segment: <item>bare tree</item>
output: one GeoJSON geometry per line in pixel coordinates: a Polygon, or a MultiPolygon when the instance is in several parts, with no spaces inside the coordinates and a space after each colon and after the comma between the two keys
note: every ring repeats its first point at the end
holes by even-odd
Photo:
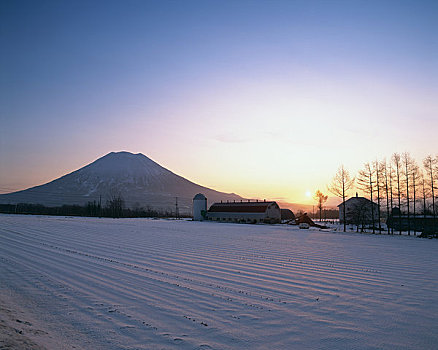
{"type": "Polygon", "coordinates": [[[427,213],[428,212],[427,207],[427,186],[425,177],[423,172],[421,172],[420,175],[420,181],[422,193],[423,209],[423,215],[425,221],[427,213]]]}
{"type": "MultiPolygon", "coordinates": [[[[391,164],[389,164],[389,185],[390,199],[390,203],[391,213],[394,206],[393,192],[394,192],[393,184],[393,180],[394,176],[393,169],[391,164]]],[[[391,230],[391,234],[393,235],[394,233],[394,229],[392,225],[391,230]]],[[[388,214],[389,216],[389,213],[388,214]]]]}
{"type": "Polygon", "coordinates": [[[318,209],[319,209],[320,214],[319,216],[320,222],[322,219],[322,210],[324,206],[324,204],[327,200],[328,198],[329,197],[325,195],[319,190],[317,190],[314,196],[315,201],[316,199],[318,209]]]}
{"type": "Polygon", "coordinates": [[[116,194],[112,193],[110,196],[109,200],[107,202],[107,209],[109,213],[109,217],[110,216],[114,218],[119,218],[123,215],[124,201],[120,193],[116,194]]]}
{"type": "Polygon", "coordinates": [[[412,164],[411,171],[411,181],[413,193],[413,213],[414,221],[413,219],[414,225],[414,235],[416,235],[417,225],[417,215],[416,210],[418,197],[417,194],[421,179],[418,165],[416,163],[414,159],[412,164]]]}
{"type": "Polygon", "coordinates": [[[354,202],[354,203],[351,207],[348,214],[348,220],[356,225],[356,232],[359,232],[359,226],[360,228],[360,232],[364,232],[365,225],[367,224],[370,216],[370,213],[371,209],[369,203],[368,204],[366,200],[361,200],[354,202]]]}
{"type": "Polygon", "coordinates": [[[408,235],[410,235],[411,228],[410,211],[410,195],[409,191],[410,187],[410,181],[412,182],[412,179],[410,180],[411,176],[412,175],[411,170],[413,166],[413,161],[409,153],[406,152],[402,154],[402,163],[404,168],[403,171],[405,179],[405,193],[404,193],[406,200],[407,213],[407,217],[408,235]]]}
{"type": "Polygon", "coordinates": [[[354,183],[354,178],[351,178],[349,172],[345,169],[343,165],[341,165],[338,170],[333,179],[328,189],[331,193],[338,197],[342,198],[343,214],[343,220],[344,232],[346,232],[346,210],[345,206],[346,196],[348,195],[348,191],[353,187],[354,183]]]}
{"type": "Polygon", "coordinates": [[[378,161],[374,161],[373,165],[376,178],[375,179],[376,183],[377,201],[377,213],[378,223],[379,233],[380,235],[382,231],[381,222],[381,193],[380,191],[383,185],[382,180],[382,169],[378,161]]]}
{"type": "MultiPolygon", "coordinates": [[[[397,193],[396,191],[398,202],[398,207],[400,210],[400,214],[401,212],[401,192],[402,194],[401,187],[401,169],[402,167],[400,154],[396,153],[395,152],[392,156],[392,162],[394,166],[395,178],[397,189],[396,187],[397,193]]],[[[399,215],[399,233],[401,236],[401,215],[399,215]]]]}
{"type": "MultiPolygon", "coordinates": [[[[390,191],[392,191],[391,173],[391,169],[386,160],[385,158],[379,165],[381,170],[382,178],[383,176],[382,183],[382,188],[385,194],[386,200],[385,198],[386,206],[386,219],[388,219],[390,214],[390,210],[392,209],[392,192],[390,196],[390,191]]],[[[388,230],[388,235],[389,233],[389,228],[388,230]]]]}
{"type": "Polygon", "coordinates": [[[363,170],[360,170],[357,177],[357,184],[360,189],[365,193],[369,195],[371,203],[371,214],[372,228],[374,234],[375,232],[375,217],[373,201],[373,196],[375,189],[375,182],[374,178],[375,172],[373,168],[370,163],[366,163],[363,170]]]}
{"type": "Polygon", "coordinates": [[[423,164],[426,174],[426,183],[430,189],[430,191],[432,199],[432,207],[433,223],[433,227],[435,231],[435,223],[436,217],[435,204],[435,200],[436,178],[438,171],[437,169],[438,165],[438,155],[435,159],[430,155],[424,159],[423,164]]]}

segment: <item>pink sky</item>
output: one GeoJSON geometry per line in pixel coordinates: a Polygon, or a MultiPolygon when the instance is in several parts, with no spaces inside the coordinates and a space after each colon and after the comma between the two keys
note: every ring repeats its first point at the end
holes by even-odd
{"type": "Polygon", "coordinates": [[[433,2],[340,2],[335,4],[317,1],[305,2],[191,2],[111,2],[102,7],[96,2],[44,3],[29,2],[22,6],[11,1],[0,4],[1,46],[6,49],[0,60],[0,113],[2,125],[0,132],[0,191],[4,193],[42,184],[79,168],[112,151],[141,152],[170,170],[204,186],[249,197],[284,199],[291,202],[313,202],[306,194],[325,189],[341,163],[354,174],[366,162],[391,156],[393,152],[408,151],[419,160],[438,151],[438,131],[437,4],[433,2]]]}

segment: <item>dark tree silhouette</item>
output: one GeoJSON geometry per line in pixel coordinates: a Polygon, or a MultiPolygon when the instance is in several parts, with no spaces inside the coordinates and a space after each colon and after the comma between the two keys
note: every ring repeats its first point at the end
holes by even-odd
{"type": "Polygon", "coordinates": [[[410,192],[409,192],[412,179],[410,179],[411,175],[412,175],[411,170],[413,166],[413,161],[409,153],[405,152],[402,156],[402,163],[404,168],[405,186],[405,192],[404,194],[406,199],[407,215],[408,231],[408,235],[410,235],[411,227],[410,222],[411,224],[410,215],[410,192]]]}
{"type": "Polygon", "coordinates": [[[109,216],[115,218],[119,218],[123,216],[124,201],[120,193],[118,194],[111,194],[109,199],[107,203],[107,209],[109,213],[109,216]]]}
{"type": "Polygon", "coordinates": [[[417,227],[417,217],[416,219],[417,213],[417,209],[416,211],[418,196],[417,197],[418,189],[421,179],[419,171],[419,168],[414,159],[412,165],[411,170],[411,181],[413,193],[413,210],[414,224],[415,222],[414,229],[414,235],[416,235],[417,227]]]}
{"type": "MultiPolygon", "coordinates": [[[[360,232],[364,232],[365,225],[368,223],[368,219],[370,216],[371,209],[369,203],[366,202],[368,201],[356,201],[354,205],[352,205],[349,211],[347,219],[348,221],[353,223],[356,227],[356,232],[359,232],[359,228],[360,228],[360,232]]],[[[371,206],[372,208],[372,203],[371,206]]]]}
{"type": "Polygon", "coordinates": [[[345,169],[343,165],[341,165],[338,170],[333,179],[328,189],[331,193],[338,197],[342,198],[343,214],[343,220],[344,232],[346,232],[346,212],[345,203],[348,192],[354,185],[354,178],[351,178],[349,172],[345,169]]]}
{"type": "MultiPolygon", "coordinates": [[[[365,194],[369,195],[371,202],[373,202],[373,195],[376,189],[376,183],[374,179],[375,171],[370,163],[366,163],[363,170],[360,170],[358,174],[357,181],[358,186],[365,194]]],[[[372,230],[375,234],[375,220],[374,205],[371,204],[371,212],[372,230]]]]}
{"type": "Polygon", "coordinates": [[[383,185],[382,181],[383,179],[382,173],[382,169],[378,161],[373,162],[374,171],[376,176],[375,179],[376,183],[377,201],[377,215],[378,223],[379,233],[380,235],[382,231],[381,222],[381,193],[381,188],[383,185]]]}
{"type": "MultiPolygon", "coordinates": [[[[385,199],[386,205],[386,219],[388,219],[390,212],[392,208],[392,180],[391,178],[392,174],[392,170],[390,166],[387,162],[385,158],[379,165],[383,179],[382,180],[382,188],[385,194],[386,200],[385,199]]],[[[388,233],[389,235],[389,231],[388,229],[388,233]]]]}
{"type": "Polygon", "coordinates": [[[328,198],[329,197],[325,195],[319,190],[317,190],[314,196],[314,200],[315,199],[317,203],[317,207],[319,210],[320,216],[319,214],[319,219],[321,222],[322,218],[322,210],[324,206],[324,204],[327,200],[328,198]]]}
{"type": "Polygon", "coordinates": [[[435,231],[436,226],[435,221],[436,223],[435,197],[435,192],[437,179],[436,179],[438,171],[438,155],[435,159],[430,155],[424,159],[423,164],[426,174],[426,182],[430,190],[431,195],[432,199],[432,204],[433,226],[433,230],[435,231]]]}
{"type": "MultiPolygon", "coordinates": [[[[392,157],[392,162],[394,166],[395,175],[395,179],[397,186],[396,190],[397,190],[398,207],[401,212],[401,192],[402,194],[401,187],[401,167],[402,167],[400,154],[396,153],[394,153],[392,157]]],[[[401,215],[399,215],[399,233],[401,236],[401,215]]]]}

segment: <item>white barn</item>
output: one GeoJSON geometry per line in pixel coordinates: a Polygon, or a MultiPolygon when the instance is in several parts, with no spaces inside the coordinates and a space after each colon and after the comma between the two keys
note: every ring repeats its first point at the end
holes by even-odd
{"type": "Polygon", "coordinates": [[[214,203],[207,212],[207,218],[208,220],[224,222],[247,223],[281,223],[281,215],[280,208],[276,202],[272,201],[263,201],[249,202],[251,201],[244,202],[214,203]]]}

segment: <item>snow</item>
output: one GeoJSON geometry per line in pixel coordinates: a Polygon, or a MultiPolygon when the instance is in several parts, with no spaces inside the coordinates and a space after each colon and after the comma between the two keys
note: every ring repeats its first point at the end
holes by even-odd
{"type": "Polygon", "coordinates": [[[303,230],[290,226],[248,225],[167,220],[75,218],[0,215],[0,348],[4,339],[55,348],[62,343],[64,348],[128,349],[438,349],[438,335],[435,330],[438,317],[438,241],[409,237],[303,230]]]}
{"type": "Polygon", "coordinates": [[[78,170],[78,173],[87,175],[91,174],[98,177],[104,177],[113,176],[118,178],[123,175],[125,177],[129,180],[133,181],[133,178],[150,177],[158,177],[162,175],[172,173],[142,154],[134,154],[127,152],[111,152],[85,167],[78,170]]]}

